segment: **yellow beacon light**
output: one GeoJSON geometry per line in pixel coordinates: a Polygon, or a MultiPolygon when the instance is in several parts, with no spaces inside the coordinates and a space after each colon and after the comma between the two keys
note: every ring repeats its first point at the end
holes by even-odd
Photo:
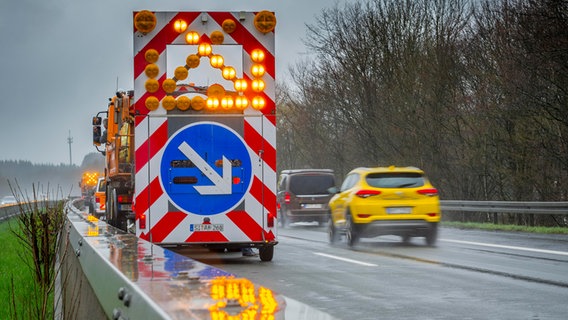
{"type": "Polygon", "coordinates": [[[265,82],[263,80],[259,79],[254,79],[251,84],[252,90],[256,92],[260,92],[264,90],[265,86],[265,82]]]}
{"type": "Polygon", "coordinates": [[[228,96],[224,96],[221,100],[221,106],[223,109],[228,110],[232,108],[234,104],[234,101],[232,97],[228,96]]]}
{"type": "Polygon", "coordinates": [[[251,59],[253,62],[260,63],[264,61],[265,55],[264,51],[263,51],[260,49],[254,49],[251,53],[251,59]]]}
{"type": "Polygon", "coordinates": [[[245,79],[236,79],[234,82],[234,87],[237,92],[243,92],[245,91],[247,87],[247,83],[245,79]]]}
{"type": "Polygon", "coordinates": [[[179,19],[174,22],[174,30],[179,33],[183,33],[187,28],[187,22],[182,19],[179,19]]]}
{"type": "Polygon", "coordinates": [[[200,37],[198,33],[194,31],[191,31],[186,34],[185,39],[186,43],[190,45],[194,45],[198,44],[200,37]]]}
{"type": "Polygon", "coordinates": [[[211,98],[207,98],[206,103],[206,107],[210,110],[214,110],[218,108],[220,103],[218,98],[214,97],[209,97],[211,98]]]}
{"type": "Polygon", "coordinates": [[[263,97],[259,96],[255,96],[252,101],[252,107],[257,110],[263,109],[265,105],[265,101],[263,97]]]}
{"type": "Polygon", "coordinates": [[[222,68],[224,65],[224,58],[220,55],[212,55],[210,58],[210,63],[212,67],[217,68],[222,68]]]}
{"type": "Polygon", "coordinates": [[[259,64],[254,64],[251,68],[251,72],[254,77],[262,77],[265,73],[265,69],[263,65],[259,64]]]}
{"type": "Polygon", "coordinates": [[[210,44],[208,43],[203,43],[198,46],[198,55],[202,56],[208,56],[211,54],[212,50],[212,48],[210,44]]]}
{"type": "Polygon", "coordinates": [[[224,67],[222,70],[222,74],[223,78],[227,80],[231,80],[235,79],[236,75],[236,71],[233,67],[227,66],[229,67],[224,67]]]}
{"type": "Polygon", "coordinates": [[[240,110],[244,110],[248,105],[248,99],[244,96],[237,96],[235,100],[235,107],[240,110]]]}

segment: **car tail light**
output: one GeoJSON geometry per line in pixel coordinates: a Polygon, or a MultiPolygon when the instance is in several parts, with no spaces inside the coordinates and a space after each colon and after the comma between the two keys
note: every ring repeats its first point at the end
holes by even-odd
{"type": "Polygon", "coordinates": [[[118,195],[117,197],[118,203],[131,203],[132,201],[132,197],[128,195],[118,195]]]}
{"type": "Polygon", "coordinates": [[[372,215],[368,214],[358,214],[357,216],[360,218],[368,218],[372,215]]]}
{"type": "Polygon", "coordinates": [[[426,189],[422,189],[417,191],[417,193],[428,196],[434,196],[438,195],[438,193],[437,189],[433,188],[430,188],[426,189]]]}
{"type": "Polygon", "coordinates": [[[291,202],[291,198],[290,193],[286,192],[284,197],[284,201],[287,205],[288,204],[291,202]]]}
{"type": "Polygon", "coordinates": [[[367,198],[373,196],[375,196],[381,194],[381,192],[376,190],[359,190],[355,195],[362,198],[367,198]]]}

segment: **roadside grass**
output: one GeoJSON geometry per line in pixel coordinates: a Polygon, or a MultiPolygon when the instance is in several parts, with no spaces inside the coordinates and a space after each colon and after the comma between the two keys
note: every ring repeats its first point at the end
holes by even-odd
{"type": "MultiPolygon", "coordinates": [[[[0,223],[0,241],[3,247],[0,257],[0,299],[2,306],[0,309],[0,319],[31,319],[36,318],[34,309],[40,304],[39,296],[41,291],[38,287],[34,278],[32,271],[33,262],[29,253],[15,235],[13,230],[18,230],[19,226],[15,218],[8,221],[0,223]]],[[[48,308],[52,309],[52,303],[48,308]]]]}
{"type": "Polygon", "coordinates": [[[534,233],[549,234],[568,234],[568,228],[564,227],[536,227],[513,225],[502,225],[487,223],[463,222],[443,221],[441,226],[463,229],[474,229],[494,231],[522,232],[534,233]]]}

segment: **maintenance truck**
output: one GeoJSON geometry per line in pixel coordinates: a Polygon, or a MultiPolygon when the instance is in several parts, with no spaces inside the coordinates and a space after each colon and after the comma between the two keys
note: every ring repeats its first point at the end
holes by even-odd
{"type": "Polygon", "coordinates": [[[106,156],[106,216],[109,223],[126,231],[135,232],[139,237],[164,246],[199,245],[215,250],[238,250],[244,248],[258,248],[261,261],[271,261],[277,241],[276,180],[276,129],[274,31],[276,20],[273,12],[155,12],[145,10],[134,13],[134,90],[120,90],[109,100],[108,107],[93,117],[93,144],[106,156]]]}

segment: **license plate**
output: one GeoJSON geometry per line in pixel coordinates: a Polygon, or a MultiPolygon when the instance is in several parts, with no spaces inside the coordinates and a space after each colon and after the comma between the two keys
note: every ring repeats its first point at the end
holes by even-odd
{"type": "Polygon", "coordinates": [[[321,209],[323,207],[322,204],[305,204],[302,206],[306,209],[321,209]]]}
{"type": "Polygon", "coordinates": [[[121,204],[120,206],[120,210],[123,211],[132,211],[132,205],[130,204],[121,204]]]}
{"type": "Polygon", "coordinates": [[[190,227],[190,231],[218,231],[223,232],[224,230],[224,225],[222,224],[191,224],[190,227]]]}
{"type": "Polygon", "coordinates": [[[411,209],[410,207],[388,207],[390,208],[386,208],[387,213],[390,214],[410,214],[412,210],[411,209]]]}

